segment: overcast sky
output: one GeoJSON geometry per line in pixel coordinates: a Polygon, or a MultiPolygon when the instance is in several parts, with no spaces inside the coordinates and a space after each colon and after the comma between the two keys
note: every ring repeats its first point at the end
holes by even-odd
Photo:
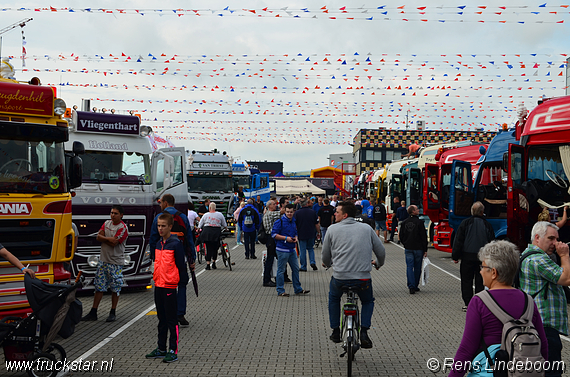
{"type": "Polygon", "coordinates": [[[564,2],[498,1],[411,1],[374,3],[298,1],[91,1],[50,1],[48,11],[45,2],[3,0],[0,9],[0,29],[25,18],[34,17],[23,29],[26,41],[26,67],[21,63],[22,35],[19,27],[3,35],[2,56],[13,55],[17,79],[25,80],[38,75],[44,84],[58,85],[59,94],[69,106],[91,97],[91,107],[137,111],[157,133],[188,149],[205,150],[216,148],[241,159],[283,161],[285,171],[303,171],[326,166],[328,154],[350,152],[352,139],[359,128],[406,128],[406,114],[411,125],[421,118],[429,129],[496,129],[502,122],[513,122],[519,102],[531,110],[540,96],[563,96],[565,88],[565,54],[569,53],[569,9],[564,2]]]}

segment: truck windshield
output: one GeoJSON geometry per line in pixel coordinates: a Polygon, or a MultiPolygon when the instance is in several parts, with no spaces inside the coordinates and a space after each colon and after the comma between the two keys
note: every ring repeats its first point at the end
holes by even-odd
{"type": "Polygon", "coordinates": [[[199,191],[208,192],[232,192],[232,178],[227,176],[198,175],[188,176],[188,192],[195,192],[199,191]]]}
{"type": "Polygon", "coordinates": [[[65,160],[63,143],[59,142],[29,141],[11,140],[0,138],[0,192],[37,193],[61,193],[66,192],[66,182],[64,164],[65,160]]]}
{"type": "Polygon", "coordinates": [[[83,182],[115,183],[144,185],[145,184],[150,184],[150,159],[148,154],[142,154],[134,152],[103,152],[87,151],[81,157],[83,161],[83,182]]]}
{"type": "Polygon", "coordinates": [[[235,176],[234,174],[233,178],[234,184],[234,192],[238,192],[238,187],[242,187],[242,188],[247,190],[250,189],[250,184],[251,176],[235,176]]]}

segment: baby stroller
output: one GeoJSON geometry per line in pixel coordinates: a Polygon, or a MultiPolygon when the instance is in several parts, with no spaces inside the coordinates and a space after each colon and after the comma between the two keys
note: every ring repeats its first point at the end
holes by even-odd
{"type": "Polygon", "coordinates": [[[27,371],[29,376],[56,376],[66,358],[66,353],[62,346],[53,342],[57,334],[64,338],[68,338],[74,333],[75,325],[80,321],[82,313],[82,303],[75,298],[75,290],[82,285],[81,272],[80,272],[75,283],[70,285],[51,284],[32,278],[26,273],[24,280],[27,297],[33,312],[26,318],[14,317],[3,318],[0,322],[0,345],[3,347],[6,361],[29,361],[32,368],[27,371]],[[45,368],[48,364],[52,368],[45,368]],[[60,360],[62,363],[55,363],[60,360]]]}

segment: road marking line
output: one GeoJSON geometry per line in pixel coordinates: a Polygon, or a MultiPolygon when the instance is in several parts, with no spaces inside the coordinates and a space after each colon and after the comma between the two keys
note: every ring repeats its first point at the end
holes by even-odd
{"type": "MultiPolygon", "coordinates": [[[[456,279],[460,281],[461,281],[460,277],[458,277],[451,273],[445,270],[440,267],[435,265],[432,263],[430,263],[430,266],[432,266],[451,276],[456,279]]],[[[391,243],[394,245],[402,249],[402,250],[406,249],[404,247],[398,244],[395,243],[391,243]]]]}
{"type": "MultiPolygon", "coordinates": [[[[156,309],[154,304],[147,308],[120,328],[104,339],[96,345],[84,353],[73,361],[70,365],[75,362],[79,362],[79,360],[85,360],[94,353],[115,338],[131,326],[140,319],[145,316],[151,311],[156,309]]],[[[72,370],[63,371],[57,374],[58,377],[62,377],[68,374],[72,370]]],[[[196,274],[197,277],[205,271],[203,270],[196,274]]],[[[188,281],[191,282],[192,278],[188,281]]]]}
{"type": "MultiPolygon", "coordinates": [[[[430,262],[430,266],[432,266],[451,276],[460,281],[460,278],[459,278],[451,273],[431,263],[430,262]]],[[[565,336],[561,334],[559,334],[560,338],[568,342],[570,342],[570,337],[565,336]]],[[[402,249],[405,249],[402,246],[395,243],[392,243],[396,246],[402,249]]]]}

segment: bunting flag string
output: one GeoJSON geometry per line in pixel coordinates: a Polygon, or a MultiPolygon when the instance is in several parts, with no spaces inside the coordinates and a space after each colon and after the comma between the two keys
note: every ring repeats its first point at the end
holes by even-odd
{"type": "Polygon", "coordinates": [[[369,21],[437,22],[505,23],[516,23],[520,24],[531,23],[563,24],[570,14],[568,10],[569,5],[563,5],[550,6],[545,3],[534,6],[522,5],[498,5],[489,6],[485,5],[473,6],[462,5],[456,6],[418,6],[412,7],[405,4],[399,6],[355,7],[342,6],[338,8],[325,6],[318,8],[293,8],[288,6],[276,7],[252,8],[229,7],[213,9],[209,8],[192,9],[122,8],[114,8],[38,7],[0,8],[1,12],[18,12],[84,14],[97,14],[117,16],[135,15],[140,16],[174,16],[178,18],[187,17],[218,17],[288,18],[369,21]]]}
{"type": "MultiPolygon", "coordinates": [[[[389,125],[382,128],[393,129],[390,125],[399,124],[405,124],[405,122],[396,120],[346,121],[337,122],[323,121],[302,122],[294,121],[234,121],[218,120],[196,121],[182,120],[178,121],[168,120],[162,120],[143,118],[142,121],[149,123],[155,122],[164,123],[184,123],[180,125],[176,124],[162,124],[154,125],[152,129],[165,129],[172,130],[179,129],[178,133],[182,133],[192,129],[213,130],[253,130],[263,132],[306,132],[318,134],[324,132],[323,138],[336,138],[340,136],[353,138],[355,132],[360,129],[368,126],[377,127],[377,125],[389,125]],[[330,125],[359,125],[359,128],[335,128],[330,125]],[[316,128],[310,128],[304,127],[308,124],[314,124],[316,128]],[[286,127],[282,125],[296,124],[296,127],[286,127]],[[267,126],[260,126],[263,124],[267,124],[267,126]]],[[[489,127],[499,127],[499,122],[492,122],[488,123],[482,123],[482,126],[489,127]]],[[[446,123],[442,121],[438,122],[428,122],[427,126],[442,124],[446,123]]],[[[471,125],[474,123],[465,121],[463,124],[471,125]]]]}
{"type": "MultiPolygon", "coordinates": [[[[427,75],[419,74],[413,76],[409,74],[404,75],[368,74],[366,76],[345,74],[337,78],[340,80],[349,81],[366,81],[377,80],[381,81],[392,80],[421,80],[464,81],[472,81],[472,78],[477,78],[477,81],[496,81],[495,78],[531,77],[524,73],[503,75],[491,74],[473,74],[467,75],[459,73],[452,75],[444,73],[427,75]]],[[[169,72],[165,71],[159,74],[154,72],[136,71],[131,70],[127,71],[119,70],[84,69],[80,70],[62,69],[28,69],[27,68],[14,70],[24,72],[59,72],[71,74],[99,74],[104,76],[111,75],[141,75],[152,76],[177,75],[185,77],[200,77],[204,72],[188,74],[189,73],[169,72]]],[[[265,75],[268,77],[313,80],[332,80],[336,79],[335,74],[330,74],[326,76],[320,74],[304,75],[284,74],[276,73],[265,75]]],[[[236,75],[237,78],[264,78],[264,74],[254,73],[250,72],[247,76],[243,75],[236,75]]],[[[544,76],[564,76],[564,70],[555,70],[554,72],[550,71],[545,72],[544,76]]],[[[263,89],[291,89],[291,87],[281,86],[264,87],[263,89]]],[[[227,77],[227,75],[206,73],[206,76],[215,77],[227,77]]],[[[531,75],[535,77],[539,75],[538,71],[534,71],[531,75]]],[[[214,89],[218,89],[223,86],[216,85],[214,89]]],[[[191,89],[198,88],[195,84],[191,89]]],[[[181,88],[188,88],[184,84],[181,88]]],[[[236,90],[232,86],[229,90],[236,90]]],[[[324,88],[331,89],[329,86],[324,88]]],[[[162,88],[168,88],[163,85],[162,88]]]]}
{"type": "MultiPolygon", "coordinates": [[[[337,63],[344,65],[351,63],[366,64],[376,62],[372,59],[379,59],[377,63],[384,63],[403,64],[413,62],[419,58],[422,63],[434,62],[455,63],[463,65],[466,61],[475,64],[481,64],[481,59],[494,59],[484,63],[494,65],[497,59],[511,59],[530,58],[535,59],[545,58],[549,60],[558,58],[564,59],[570,55],[565,53],[557,54],[530,53],[520,54],[513,53],[507,54],[431,54],[427,53],[418,54],[402,53],[389,54],[385,53],[381,54],[361,54],[357,52],[350,54],[341,53],[334,57],[331,53],[321,54],[264,54],[190,55],[155,53],[136,53],[126,54],[122,52],[113,54],[64,54],[52,55],[48,54],[40,55],[30,55],[28,59],[41,60],[82,61],[94,62],[99,60],[117,62],[179,63],[204,64],[218,64],[222,62],[228,62],[234,64],[245,64],[249,63],[270,64],[278,62],[318,65],[319,63],[328,65],[337,63]],[[425,62],[420,58],[429,59],[425,62]]],[[[512,62],[523,64],[523,62],[512,62]]]]}
{"type": "Polygon", "coordinates": [[[356,129],[367,128],[405,129],[408,124],[420,119],[426,121],[426,129],[435,130],[479,129],[497,130],[502,123],[513,123],[518,105],[522,102],[531,109],[542,96],[560,96],[566,84],[564,75],[568,54],[393,54],[376,54],[357,52],[345,54],[211,55],[174,55],[154,52],[141,56],[122,52],[117,54],[92,54],[88,55],[62,54],[27,56],[28,67],[21,69],[21,76],[39,76],[44,84],[53,85],[71,107],[78,98],[91,98],[92,107],[115,107],[118,113],[126,113],[130,108],[143,115],[145,121],[165,138],[176,136],[188,140],[230,140],[244,142],[279,142],[281,138],[296,143],[288,134],[298,132],[304,136],[297,142],[341,145],[352,142],[356,129]],[[319,131],[325,127],[342,130],[328,137],[319,131]],[[295,129],[278,130],[295,124],[295,129]],[[213,130],[194,127],[219,127],[213,130]],[[237,129],[247,125],[253,129],[237,129]]]}
{"type": "MultiPolygon", "coordinates": [[[[448,98],[462,98],[466,99],[479,98],[526,98],[524,94],[518,95],[513,95],[512,92],[505,94],[488,94],[488,90],[492,89],[497,90],[515,90],[519,91],[536,89],[533,87],[514,86],[486,87],[454,87],[442,85],[443,86],[432,86],[416,88],[399,86],[393,88],[389,86],[384,89],[380,88],[366,88],[360,87],[354,88],[350,87],[341,91],[327,93],[323,91],[307,90],[291,91],[287,94],[316,94],[323,95],[327,94],[334,95],[373,95],[382,97],[395,96],[425,97],[448,98]],[[466,91],[454,93],[459,90],[481,91],[481,94],[470,94],[466,91]],[[362,90],[377,90],[380,92],[364,93],[362,90]],[[434,92],[437,90],[446,92],[434,92]],[[387,91],[395,91],[390,93],[387,91]]],[[[48,83],[48,85],[55,86],[62,86],[88,88],[123,89],[161,89],[154,86],[145,86],[141,87],[134,85],[130,86],[126,85],[101,84],[94,84],[48,83]]],[[[115,101],[120,102],[161,103],[160,100],[138,99],[128,100],[122,99],[116,99],[115,101]]],[[[549,87],[541,86],[540,90],[560,90],[565,89],[565,86],[556,87],[556,86],[549,87]]],[[[261,90],[248,92],[242,91],[238,94],[243,94],[248,93],[253,95],[269,93],[266,91],[261,90]]],[[[184,87],[169,88],[168,90],[177,91],[184,89],[184,87]]],[[[554,80],[547,80],[548,84],[554,80]]]]}
{"type": "MultiPolygon", "coordinates": [[[[239,99],[234,101],[214,100],[180,100],[176,99],[172,100],[153,100],[117,99],[101,98],[97,97],[90,100],[100,102],[155,103],[199,105],[201,107],[210,107],[224,105],[229,107],[236,106],[241,108],[256,107],[260,109],[263,107],[269,107],[273,109],[292,111],[320,110],[325,109],[334,109],[344,111],[348,110],[351,111],[357,110],[370,111],[380,110],[385,111],[394,111],[394,108],[399,109],[405,108],[416,111],[421,111],[421,107],[429,106],[442,108],[445,107],[450,110],[455,110],[463,106],[462,111],[500,111],[500,109],[494,109],[486,103],[473,101],[467,102],[460,102],[457,104],[450,104],[443,102],[404,103],[391,101],[389,102],[370,102],[324,101],[318,102],[298,101],[294,102],[281,100],[253,101],[239,99]]],[[[138,109],[137,112],[148,113],[180,113],[189,114],[193,111],[178,109],[162,109],[158,110],[148,109],[138,109]]],[[[512,105],[510,109],[505,105],[503,111],[513,111],[512,105]]],[[[498,102],[492,105],[496,107],[504,102],[498,102]]],[[[227,113],[236,114],[235,110],[232,110],[227,113]]],[[[514,101],[509,101],[511,105],[514,101]]]]}
{"type": "MultiPolygon", "coordinates": [[[[359,128],[349,128],[345,130],[332,129],[327,126],[316,129],[312,129],[297,127],[289,127],[229,126],[225,125],[221,126],[204,126],[189,124],[177,127],[167,126],[153,126],[154,131],[169,140],[181,140],[186,141],[199,140],[256,143],[300,144],[341,145],[348,145],[359,128]]],[[[482,130],[476,127],[474,123],[463,123],[464,131],[482,130]]],[[[401,140],[387,140],[382,143],[405,146],[405,142],[401,140]]],[[[499,127],[498,123],[488,125],[494,128],[486,131],[496,131],[499,127]]],[[[401,122],[402,126],[398,127],[385,126],[388,129],[402,129],[406,126],[401,122]]],[[[448,126],[441,129],[450,129],[448,126]]]]}

